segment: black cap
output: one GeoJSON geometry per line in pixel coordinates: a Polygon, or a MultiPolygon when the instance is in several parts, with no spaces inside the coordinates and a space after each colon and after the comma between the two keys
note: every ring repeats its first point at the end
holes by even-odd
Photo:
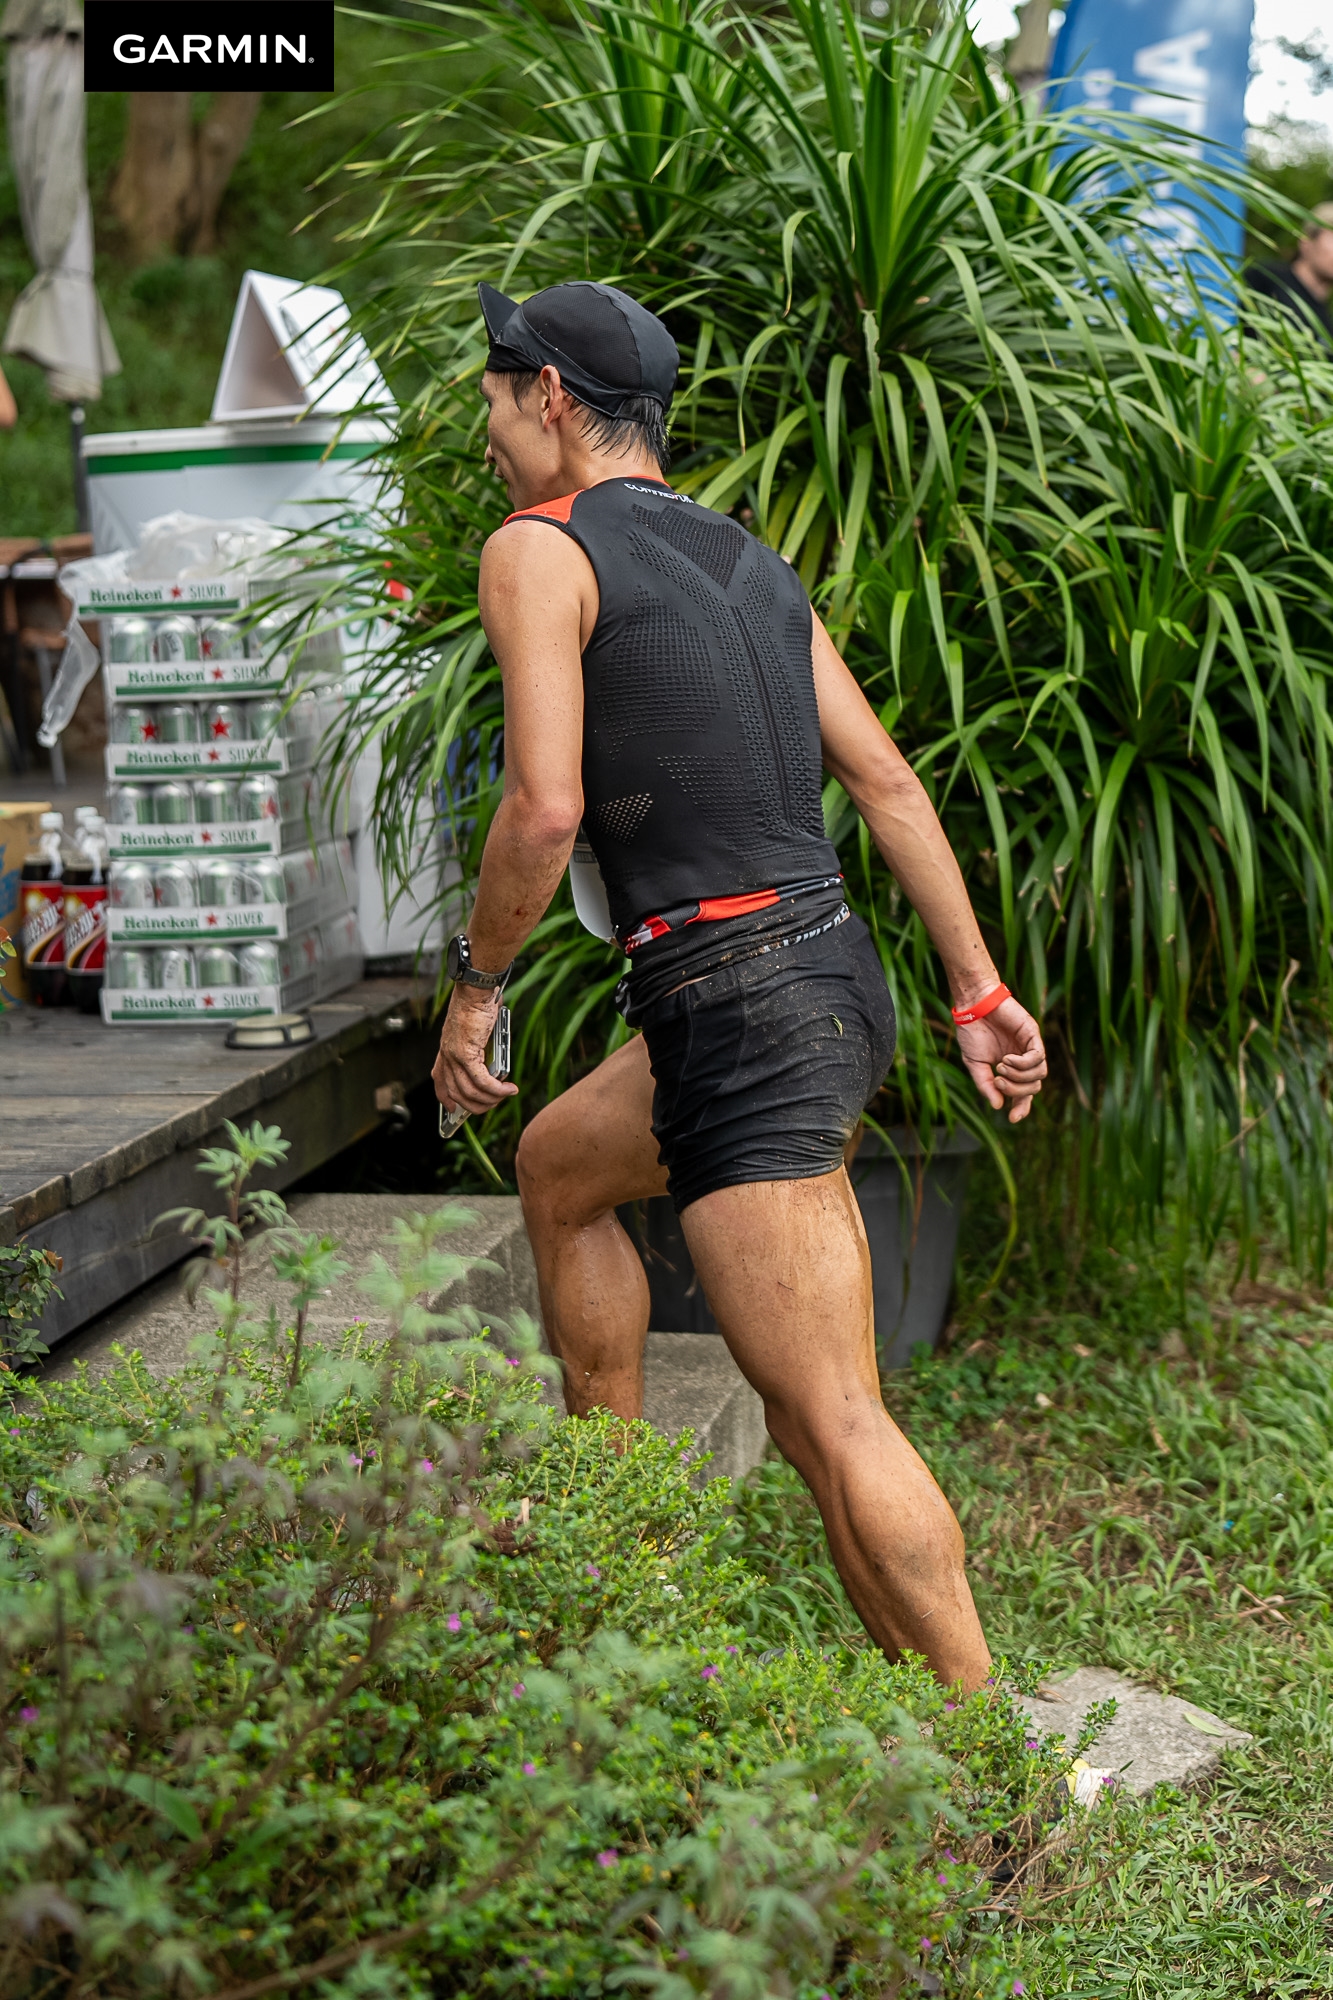
{"type": "Polygon", "coordinates": [[[679,368],[678,347],[662,321],[622,291],[601,283],[578,281],[547,288],[519,305],[483,281],[478,286],[480,302],[491,344],[486,366],[496,372],[538,371],[546,364],[558,369],[563,384],[577,399],[605,416],[618,417],[628,397],[651,396],[667,407],[674,392],[679,368]]]}

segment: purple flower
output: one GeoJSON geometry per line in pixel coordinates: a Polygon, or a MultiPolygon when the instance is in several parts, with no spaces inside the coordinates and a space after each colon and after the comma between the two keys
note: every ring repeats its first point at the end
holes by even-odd
{"type": "Polygon", "coordinates": [[[601,1571],[599,1567],[593,1564],[586,1565],[585,1573],[591,1578],[595,1580],[599,1580],[601,1576],[601,1571]]]}
{"type": "Polygon", "coordinates": [[[458,1613],[451,1613],[447,1620],[447,1629],[451,1632],[456,1633],[461,1630],[462,1620],[458,1613]]]}
{"type": "Polygon", "coordinates": [[[20,1709],[20,1720],[26,1724],[36,1723],[39,1719],[39,1711],[36,1707],[25,1706],[20,1709]]]}
{"type": "Polygon", "coordinates": [[[355,1455],[350,1455],[348,1462],[350,1468],[359,1468],[363,1465],[364,1461],[362,1457],[355,1455]]]}
{"type": "Polygon", "coordinates": [[[945,1850],[945,1854],[948,1861],[957,1866],[956,1859],[951,1850],[945,1850]]]}
{"type": "Polygon", "coordinates": [[[701,1670],[701,1678],[705,1680],[712,1680],[720,1678],[720,1669],[714,1664],[710,1663],[701,1670]]]}
{"type": "Polygon", "coordinates": [[[1034,1739],[1025,1739],[1025,1748],[1029,1751],[1035,1751],[1038,1747],[1038,1742],[1034,1739]]]}
{"type": "Polygon", "coordinates": [[[957,1704],[950,1702],[944,1702],[944,1712],[953,1712],[957,1709],[957,1704]]]}
{"type": "Polygon", "coordinates": [[[933,1941],[928,1937],[923,1937],[920,1941],[920,1949],[923,1954],[928,1953],[933,1949],[933,1941]]]}
{"type": "Polygon", "coordinates": [[[1026,1994],[1026,1987],[1024,1983],[1021,1979],[1015,1979],[1011,1989],[1012,1994],[1016,1996],[1022,1996],[1026,1994]]]}
{"type": "Polygon", "coordinates": [[[735,1656],[739,1653],[739,1648],[734,1645],[727,1645],[724,1650],[727,1654],[735,1656]]]}
{"type": "Polygon", "coordinates": [[[432,1473],[434,1469],[433,1462],[428,1459],[423,1459],[420,1463],[420,1469],[422,1473],[427,1474],[432,1473]]]}
{"type": "Polygon", "coordinates": [[[525,1693],[525,1686],[522,1682],[514,1684],[512,1691],[513,1695],[517,1698],[521,1698],[525,1693]]]}
{"type": "Polygon", "coordinates": [[[530,1777],[537,1775],[537,1767],[535,1763],[531,1761],[524,1762],[522,1769],[525,1775],[530,1777]]]}
{"type": "Polygon", "coordinates": [[[937,1873],[937,1880],[939,1884],[947,1886],[948,1882],[948,1878],[946,1874],[942,1873],[937,1873]]]}
{"type": "Polygon", "coordinates": [[[608,1848],[598,1853],[596,1857],[598,1865],[605,1869],[611,1868],[617,1865],[619,1858],[618,1851],[613,1848],[608,1848]]]}
{"type": "Polygon", "coordinates": [[[516,1368],[520,1366],[521,1362],[519,1358],[511,1357],[506,1357],[509,1366],[516,1368]]]}

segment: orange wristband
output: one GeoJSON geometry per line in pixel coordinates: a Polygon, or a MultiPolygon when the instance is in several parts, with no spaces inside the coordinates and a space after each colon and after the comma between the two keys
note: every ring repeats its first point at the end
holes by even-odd
{"type": "Polygon", "coordinates": [[[951,1010],[954,1022],[959,1026],[969,1024],[984,1018],[992,1012],[1006,999],[1010,996],[1010,990],[1005,984],[1000,984],[976,1003],[963,1007],[955,1007],[951,1010]]]}

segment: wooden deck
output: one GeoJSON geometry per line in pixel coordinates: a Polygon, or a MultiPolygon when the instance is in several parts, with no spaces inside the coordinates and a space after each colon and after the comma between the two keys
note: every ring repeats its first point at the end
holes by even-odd
{"type": "Polygon", "coordinates": [[[318,1038],[297,1049],[256,1052],[225,1049],[222,1028],[111,1028],[71,1010],[15,1009],[0,1015],[0,1245],[23,1238],[62,1256],[64,1302],[52,1301],[41,1327],[50,1345],[173,1264],[188,1248],[179,1236],[153,1230],[156,1218],[168,1208],[207,1200],[208,1184],[193,1170],[199,1145],[220,1143],[223,1120],[279,1124],[292,1150],[268,1184],[287,1187],[380,1124],[397,1085],[404,1092],[427,1076],[438,1044],[425,990],[404,979],[370,979],[310,1009],[318,1038]]]}

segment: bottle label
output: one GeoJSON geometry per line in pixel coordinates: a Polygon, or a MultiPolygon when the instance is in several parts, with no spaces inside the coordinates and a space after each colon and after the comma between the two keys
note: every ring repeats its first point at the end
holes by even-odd
{"type": "Polygon", "coordinates": [[[64,914],[65,886],[57,880],[22,884],[22,903],[23,917],[20,946],[24,966],[36,968],[57,968],[64,964],[64,914]]]}
{"type": "Polygon", "coordinates": [[[67,885],[64,891],[64,953],[67,970],[72,976],[104,973],[107,929],[106,921],[107,889],[105,884],[67,885]]]}

